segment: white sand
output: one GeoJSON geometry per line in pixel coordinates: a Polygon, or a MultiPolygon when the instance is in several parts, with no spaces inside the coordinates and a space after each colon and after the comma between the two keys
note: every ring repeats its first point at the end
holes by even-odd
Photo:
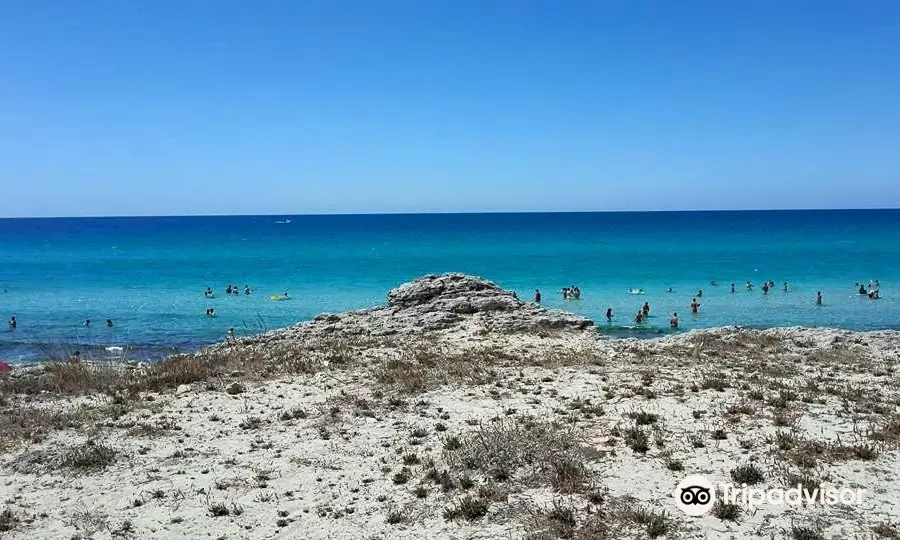
{"type": "MultiPolygon", "coordinates": [[[[665,511],[674,523],[668,538],[791,537],[792,526],[818,526],[826,538],[871,537],[875,526],[900,520],[900,455],[896,443],[871,440],[871,431],[899,412],[898,332],[862,333],[795,329],[748,333],[725,329],[649,341],[601,341],[584,332],[553,337],[445,335],[451,347],[463,349],[487,342],[518,357],[510,365],[497,367],[496,383],[475,385],[457,381],[419,395],[401,395],[374,382],[367,361],[346,369],[246,382],[246,392],[231,396],[222,390],[230,380],[147,394],[118,419],[99,412],[80,427],[54,432],[43,442],[17,445],[0,456],[0,500],[16,517],[16,527],[0,536],[18,538],[519,538],[526,534],[527,514],[557,498],[586,509],[583,496],[554,494],[547,486],[514,490],[506,502],[494,502],[485,517],[473,522],[443,519],[442,514],[464,491],[445,492],[422,477],[422,465],[409,465],[413,477],[401,486],[391,480],[402,467],[402,456],[411,453],[443,463],[445,436],[465,437],[477,422],[526,416],[572,423],[598,455],[589,463],[594,478],[616,498],[628,496],[656,511],[665,511]],[[791,464],[765,437],[791,428],[774,426],[775,409],[765,403],[778,395],[779,384],[798,394],[789,406],[798,433],[821,442],[874,443],[879,453],[873,460],[818,458],[814,471],[834,486],[867,488],[862,506],[760,507],[754,513],[744,508],[737,522],[712,517],[690,518],[677,511],[670,493],[685,474],[704,474],[714,481],[725,481],[734,467],[753,461],[767,474],[763,486],[781,485],[780,469],[791,464]],[[13,465],[24,453],[77,445],[89,438],[117,449],[119,459],[102,471],[78,473],[62,469],[31,473],[16,472],[13,465]],[[632,451],[613,431],[633,424],[628,414],[640,410],[660,415],[656,424],[646,428],[664,441],[643,454],[632,451]],[[551,348],[591,350],[596,363],[545,366],[551,348]],[[715,372],[727,376],[730,388],[690,390],[715,372]],[[781,347],[777,354],[763,347],[730,350],[723,344],[761,341],[781,347]],[[579,397],[603,408],[602,414],[585,415],[571,404],[579,397]],[[750,414],[727,415],[726,406],[746,402],[755,410],[750,414]],[[664,461],[669,453],[683,462],[684,472],[668,471],[664,461]],[[392,525],[385,521],[391,508],[404,511],[406,522],[392,525]],[[227,506],[231,515],[214,518],[208,509],[217,502],[227,506]],[[139,426],[158,426],[152,436],[134,433],[139,426]],[[428,496],[421,500],[412,493],[418,485],[427,485],[428,496]],[[709,432],[721,426],[728,438],[714,441],[709,432]],[[298,407],[306,418],[278,419],[298,407]],[[371,414],[353,402],[360,397],[371,403],[371,414]],[[754,389],[765,394],[762,402],[747,397],[754,389]],[[705,448],[692,447],[691,436],[703,438],[705,448]],[[857,402],[846,398],[854,387],[861,388],[857,402]],[[406,405],[390,407],[390,397],[399,396],[406,405]],[[414,439],[410,433],[421,426],[428,435],[414,439]]],[[[45,395],[36,400],[44,407],[86,410],[108,406],[110,397],[62,398],[45,395]]],[[[617,531],[617,538],[645,538],[647,533],[637,525],[617,531]]],[[[385,352],[371,352],[371,363],[383,362],[385,352]]],[[[478,484],[500,484],[473,474],[478,484]]]]}

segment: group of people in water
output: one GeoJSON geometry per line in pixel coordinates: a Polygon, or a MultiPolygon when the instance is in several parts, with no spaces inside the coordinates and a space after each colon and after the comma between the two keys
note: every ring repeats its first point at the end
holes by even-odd
{"type": "Polygon", "coordinates": [[[860,283],[856,283],[855,286],[858,287],[858,293],[861,295],[867,295],[871,299],[880,299],[880,284],[879,280],[875,280],[868,283],[868,291],[864,284],[860,283]]]}
{"type": "MultiPolygon", "coordinates": [[[[233,285],[229,284],[225,290],[225,294],[229,296],[240,296],[240,289],[237,285],[233,285]]],[[[213,298],[215,295],[214,291],[208,286],[206,290],[203,295],[208,298],[213,298]]],[[[243,293],[248,296],[251,295],[252,291],[249,285],[245,285],[243,289],[243,293]]]]}
{"type": "MultiPolygon", "coordinates": [[[[236,285],[229,284],[224,291],[227,296],[240,296],[240,288],[236,285]]],[[[207,298],[215,298],[215,293],[211,287],[207,287],[203,294],[207,298]]],[[[206,317],[216,317],[216,312],[215,308],[206,308],[206,317]]],[[[243,289],[243,293],[246,297],[252,294],[252,289],[246,284],[243,289]]]]}
{"type": "MultiPolygon", "coordinates": [[[[114,324],[112,319],[106,319],[106,326],[111,329],[114,325],[114,324]]],[[[87,328],[91,326],[91,321],[90,319],[86,319],[83,326],[87,328]]]]}
{"type": "MultiPolygon", "coordinates": [[[[650,307],[649,302],[645,302],[639,311],[638,310],[634,320],[635,324],[640,325],[644,323],[650,316],[650,307]]],[[[672,316],[669,319],[669,326],[673,329],[677,329],[679,325],[679,318],[677,312],[673,312],[672,316]]],[[[692,313],[698,313],[699,305],[695,297],[691,304],[691,309],[692,313]]],[[[611,322],[613,318],[612,308],[608,308],[606,314],[606,318],[608,322],[611,322]]]]}
{"type": "MultiPolygon", "coordinates": [[[[225,288],[225,294],[228,296],[239,296],[241,289],[236,285],[229,285],[225,288]]],[[[287,292],[282,293],[282,294],[269,296],[269,299],[273,301],[279,301],[292,299],[287,292]]],[[[208,286],[203,295],[208,299],[215,297],[215,292],[208,286]]],[[[215,308],[206,308],[206,317],[216,317],[216,312],[215,308]]],[[[243,294],[248,297],[253,292],[249,285],[245,285],[243,289],[243,294]]]]}
{"type": "Polygon", "coordinates": [[[572,285],[571,287],[563,287],[562,292],[563,299],[568,300],[581,300],[581,292],[580,288],[576,285],[572,285]]]}
{"type": "MultiPolygon", "coordinates": [[[[18,321],[16,316],[11,316],[8,322],[8,325],[11,330],[18,328],[18,321]]],[[[106,328],[114,328],[114,323],[112,319],[106,319],[106,328]]],[[[91,319],[86,319],[83,324],[83,327],[87,328],[91,328],[91,319]]]]}
{"type": "MultiPolygon", "coordinates": [[[[574,285],[570,287],[565,287],[561,289],[563,300],[581,300],[581,291],[579,287],[574,285]]],[[[539,289],[535,289],[534,300],[535,303],[541,303],[542,295],[539,289]]]]}
{"type": "MultiPolygon", "coordinates": [[[[868,282],[868,288],[862,283],[855,284],[859,294],[867,296],[871,299],[880,299],[880,283],[878,279],[868,282]]],[[[575,285],[561,289],[564,300],[581,300],[581,290],[575,285]]],[[[641,326],[650,316],[650,307],[649,302],[644,302],[643,306],[636,313],[634,323],[641,326]]],[[[697,299],[703,297],[703,289],[700,288],[692,299],[690,306],[691,313],[695,315],[699,314],[700,303],[697,299]]],[[[776,283],[773,279],[763,283],[761,287],[762,293],[766,295],[776,289],[776,283]]],[[[678,312],[673,312],[669,320],[669,328],[676,329],[679,325],[678,312]]],[[[815,303],[818,307],[823,305],[822,292],[817,290],[815,303]]],[[[541,303],[542,297],[540,290],[535,288],[534,303],[541,303]]],[[[613,311],[611,307],[606,310],[606,318],[609,323],[613,321],[613,311]]],[[[644,288],[627,290],[629,294],[638,295],[644,294],[644,288]]],[[[747,291],[754,291],[755,285],[749,279],[744,286],[747,291]]],[[[780,289],[786,294],[790,291],[788,282],[784,281],[780,289]]],[[[730,284],[730,293],[736,293],[735,283],[730,284]]],[[[676,291],[670,286],[666,292],[671,294],[676,291]]],[[[709,285],[718,286],[717,281],[711,281],[709,285]]]]}

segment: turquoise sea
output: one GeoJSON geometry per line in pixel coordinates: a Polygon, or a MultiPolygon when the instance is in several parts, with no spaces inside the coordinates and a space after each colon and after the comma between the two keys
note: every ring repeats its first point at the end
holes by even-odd
{"type": "Polygon", "coordinates": [[[121,355],[120,346],[130,358],[146,358],[222,340],[230,326],[239,334],[286,326],[319,314],[382,305],[389,288],[425,274],[458,271],[484,276],[528,299],[540,288],[546,305],[594,316],[602,333],[651,336],[667,332],[667,317],[679,311],[682,330],[736,324],[757,327],[797,325],[867,329],[900,328],[900,210],[819,211],[377,215],[15,219],[0,220],[0,316],[17,316],[18,328],[0,327],[0,360],[19,362],[75,350],[121,355]],[[881,285],[881,300],[860,297],[853,284],[878,279],[881,285]],[[655,316],[642,328],[633,328],[633,316],[646,300],[655,316]],[[575,284],[583,291],[581,301],[563,301],[559,289],[575,284]],[[690,316],[689,304],[699,288],[703,289],[699,316],[690,316]],[[240,286],[241,296],[227,298],[223,291],[229,283],[240,286]],[[290,301],[274,302],[268,297],[286,291],[293,297],[290,301]],[[776,288],[764,296],[760,287],[766,280],[775,280],[776,288]],[[617,317],[609,325],[603,315],[609,306],[617,317]],[[816,291],[822,291],[825,305],[815,306],[816,291]],[[758,286],[750,293],[743,288],[747,279],[758,286]],[[216,298],[204,298],[206,287],[215,289],[216,298]],[[644,288],[644,296],[629,295],[628,290],[644,288]],[[216,318],[204,316],[208,307],[216,308],[216,318]],[[254,290],[251,296],[242,294],[246,284],[254,290]],[[114,319],[114,328],[106,328],[105,319],[114,319]],[[786,280],[790,292],[780,290],[786,280]],[[729,293],[733,281],[738,292],[729,293]]]}

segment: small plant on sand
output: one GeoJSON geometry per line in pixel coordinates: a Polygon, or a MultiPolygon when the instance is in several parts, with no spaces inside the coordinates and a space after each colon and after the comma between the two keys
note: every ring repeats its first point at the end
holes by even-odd
{"type": "Polygon", "coordinates": [[[875,460],[878,456],[878,449],[872,444],[860,443],[853,446],[852,451],[855,458],[862,460],[875,460]]]}
{"type": "Polygon", "coordinates": [[[7,506],[4,510],[0,511],[0,532],[5,532],[13,530],[18,525],[20,521],[17,515],[13,512],[11,508],[7,506]]]}
{"type": "MultiPolygon", "coordinates": [[[[76,422],[75,416],[69,412],[64,412],[38,406],[12,404],[2,407],[3,412],[0,416],[0,453],[22,442],[39,442],[45,439],[50,432],[58,430],[64,430],[76,422]]],[[[0,386],[0,396],[4,391],[0,386]]]]}
{"type": "Polygon", "coordinates": [[[444,439],[443,444],[445,450],[450,451],[458,450],[461,446],[460,439],[456,436],[449,436],[444,439]]]}
{"type": "Polygon", "coordinates": [[[707,390],[711,389],[721,393],[730,386],[724,374],[718,373],[704,377],[701,383],[701,388],[707,390]]]}
{"type": "Polygon", "coordinates": [[[284,421],[288,421],[298,419],[303,419],[307,417],[307,413],[301,408],[297,407],[295,408],[283,411],[279,415],[279,420],[284,421]]]}
{"type": "Polygon", "coordinates": [[[411,477],[411,473],[409,469],[404,466],[400,471],[393,476],[393,483],[396,485],[401,485],[407,483],[411,477]]]}
{"type": "Polygon", "coordinates": [[[730,471],[730,475],[733,480],[739,484],[755,485],[764,481],[765,480],[765,476],[762,470],[753,463],[749,463],[735,468],[730,471]]]}
{"type": "Polygon", "coordinates": [[[628,414],[634,420],[636,424],[641,426],[648,425],[656,423],[658,419],[658,415],[641,410],[628,414]]]}
{"type": "Polygon", "coordinates": [[[900,530],[896,525],[887,522],[883,522],[878,524],[873,527],[873,533],[881,538],[896,539],[900,538],[900,530]]]}
{"type": "Polygon", "coordinates": [[[799,442],[797,436],[791,432],[781,430],[776,432],[774,436],[767,439],[767,442],[775,444],[779,450],[787,451],[797,446],[798,442],[799,442]]]}
{"type": "Polygon", "coordinates": [[[258,417],[254,416],[249,416],[242,420],[239,424],[239,428],[246,430],[251,430],[258,429],[262,424],[262,419],[258,417]]]}
{"type": "Polygon", "coordinates": [[[461,490],[468,490],[475,486],[473,479],[468,475],[463,475],[458,478],[458,484],[461,490]]]}
{"type": "Polygon", "coordinates": [[[794,540],[825,540],[825,537],[822,528],[817,526],[799,526],[795,525],[791,527],[791,538],[794,540]]]}
{"type": "Polygon", "coordinates": [[[734,403],[728,406],[725,412],[730,415],[752,415],[755,413],[755,409],[749,403],[745,402],[741,402],[737,403],[734,403]]]}
{"type": "Polygon", "coordinates": [[[625,442],[634,452],[643,454],[649,450],[649,438],[646,432],[638,426],[634,425],[627,429],[623,434],[625,442]]]}
{"type": "Polygon", "coordinates": [[[230,515],[230,510],[227,505],[222,502],[219,502],[208,505],[208,512],[210,516],[215,517],[222,517],[230,515]]]}
{"type": "Polygon", "coordinates": [[[388,510],[388,511],[385,519],[387,523],[393,525],[407,522],[409,518],[408,514],[401,510],[396,508],[392,508],[388,510]]]}
{"type": "Polygon", "coordinates": [[[782,472],[782,478],[784,486],[789,489],[798,487],[799,486],[801,490],[805,490],[810,493],[821,489],[821,480],[811,471],[806,470],[797,472],[786,470],[782,472]]]}
{"type": "Polygon", "coordinates": [[[666,456],[664,459],[664,463],[667,469],[675,472],[679,472],[684,470],[684,466],[682,461],[671,456],[666,456]]]}
{"type": "Polygon", "coordinates": [[[887,418],[879,427],[871,433],[870,437],[877,441],[898,443],[900,440],[900,414],[895,414],[887,418]]]}
{"type": "Polygon", "coordinates": [[[83,471],[93,471],[103,469],[115,462],[118,454],[117,450],[101,442],[88,441],[83,444],[69,447],[59,458],[58,463],[60,467],[68,468],[83,471]]]}
{"type": "Polygon", "coordinates": [[[635,523],[645,526],[646,533],[649,538],[655,538],[667,534],[672,527],[672,522],[665,512],[656,512],[648,508],[641,506],[637,506],[627,510],[627,516],[635,523]]]}
{"type": "Polygon", "coordinates": [[[770,399],[768,403],[772,408],[783,410],[788,408],[790,402],[794,401],[796,396],[791,393],[791,392],[783,390],[776,396],[770,399]]]}
{"type": "Polygon", "coordinates": [[[712,515],[723,521],[737,521],[740,517],[742,513],[742,509],[737,504],[731,503],[726,503],[721,500],[716,500],[711,511],[712,515]]]}
{"type": "Polygon", "coordinates": [[[558,491],[567,492],[578,489],[587,482],[587,468],[585,464],[588,448],[582,445],[581,435],[570,425],[551,422],[540,422],[534,419],[504,419],[481,424],[461,442],[459,450],[444,451],[449,464],[456,469],[477,471],[496,482],[505,482],[515,479],[517,486],[538,486],[550,484],[558,491]]]}
{"type": "Polygon", "coordinates": [[[554,538],[573,538],[575,535],[575,529],[577,525],[576,513],[569,503],[559,500],[554,500],[552,506],[546,509],[541,509],[532,519],[535,528],[554,538]]]}
{"type": "Polygon", "coordinates": [[[565,456],[558,456],[549,465],[552,467],[553,473],[550,479],[551,484],[554,489],[561,493],[574,493],[583,491],[583,487],[589,483],[589,472],[583,461],[579,459],[565,456]]]}
{"type": "Polygon", "coordinates": [[[793,426],[796,420],[796,416],[787,410],[780,410],[775,412],[773,416],[773,425],[780,427],[786,427],[793,426]]]}
{"type": "Polygon", "coordinates": [[[443,516],[445,520],[449,521],[461,518],[470,521],[476,521],[487,514],[490,502],[479,497],[474,497],[467,494],[453,505],[445,509],[443,516]]]}

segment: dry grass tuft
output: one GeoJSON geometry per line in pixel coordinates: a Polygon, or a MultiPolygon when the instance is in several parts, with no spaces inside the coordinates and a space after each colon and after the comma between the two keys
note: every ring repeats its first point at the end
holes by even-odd
{"type": "Polygon", "coordinates": [[[12,510],[8,505],[0,513],[0,532],[6,532],[14,530],[19,524],[21,520],[12,510]]]}
{"type": "Polygon", "coordinates": [[[30,443],[43,441],[52,431],[63,430],[77,424],[77,417],[71,413],[37,405],[24,405],[16,404],[4,410],[0,417],[0,452],[5,452],[23,442],[30,443]]]}
{"type": "Polygon", "coordinates": [[[447,461],[453,466],[476,471],[495,481],[507,481],[520,482],[526,486],[549,485],[559,492],[566,493],[580,492],[591,484],[589,471],[586,461],[586,448],[582,446],[580,436],[570,427],[555,423],[513,420],[504,420],[478,426],[471,434],[460,441],[459,447],[454,450],[445,450],[447,461]]]}

